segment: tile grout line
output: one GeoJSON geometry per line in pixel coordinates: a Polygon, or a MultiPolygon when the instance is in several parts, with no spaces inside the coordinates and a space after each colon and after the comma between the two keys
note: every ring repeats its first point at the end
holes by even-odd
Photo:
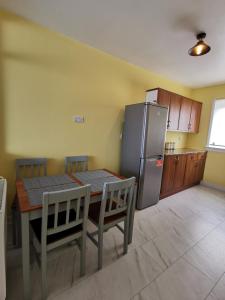
{"type": "Polygon", "coordinates": [[[216,282],[214,286],[213,286],[207,295],[203,300],[207,300],[208,296],[212,293],[213,290],[217,285],[222,278],[225,274],[225,271],[221,276],[216,282]]]}
{"type": "MultiPolygon", "coordinates": [[[[146,285],[130,298],[130,300],[134,299],[134,297],[140,294],[144,289],[150,285],[155,281],[164,273],[170,268],[180,259],[184,257],[184,255],[194,247],[203,239],[212,232],[223,223],[224,223],[225,220],[223,220],[213,228],[205,235],[195,243],[189,248],[180,256],[168,267],[161,273],[157,276],[151,281],[146,285]]],[[[196,267],[195,267],[198,271],[205,275],[209,278],[208,276],[196,267]]],[[[210,290],[210,291],[206,298],[203,299],[206,300],[209,295],[210,294],[212,290],[215,286],[210,290]]],[[[217,281],[215,285],[217,284],[220,279],[221,279],[223,275],[222,275],[218,281],[217,281]]],[[[188,264],[192,266],[189,262],[184,259],[188,264]]],[[[225,273],[225,272],[223,273],[224,275],[225,273]]]]}

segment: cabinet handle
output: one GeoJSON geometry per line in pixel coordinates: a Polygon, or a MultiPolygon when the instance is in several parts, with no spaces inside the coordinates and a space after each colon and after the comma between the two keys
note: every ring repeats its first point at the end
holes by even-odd
{"type": "Polygon", "coordinates": [[[172,121],[168,120],[167,123],[167,130],[170,126],[170,122],[172,121]]]}
{"type": "Polygon", "coordinates": [[[179,160],[179,157],[177,155],[174,159],[175,163],[177,164],[179,160]]]}

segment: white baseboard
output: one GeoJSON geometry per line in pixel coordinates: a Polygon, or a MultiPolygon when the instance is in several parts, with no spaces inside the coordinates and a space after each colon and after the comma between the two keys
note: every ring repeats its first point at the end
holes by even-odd
{"type": "Polygon", "coordinates": [[[201,185],[215,189],[222,192],[225,192],[225,186],[220,185],[213,183],[212,183],[208,181],[202,180],[201,183],[201,185]]]}

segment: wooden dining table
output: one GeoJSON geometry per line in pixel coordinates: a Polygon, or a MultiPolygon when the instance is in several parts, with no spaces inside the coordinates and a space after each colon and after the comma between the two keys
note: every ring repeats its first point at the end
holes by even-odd
{"type": "MultiPolygon", "coordinates": [[[[91,184],[91,195],[90,204],[101,201],[103,188],[105,182],[111,182],[120,180],[125,178],[117,174],[106,169],[95,170],[51,176],[45,176],[21,179],[16,181],[17,198],[17,203],[18,209],[21,215],[22,252],[23,279],[24,291],[24,300],[31,300],[30,264],[30,221],[42,217],[42,200],[44,192],[63,190],[81,186],[87,184],[91,184]]],[[[129,236],[129,243],[132,243],[133,224],[136,199],[136,187],[130,213],[129,236]]],[[[48,214],[55,213],[51,209],[48,214]]]]}

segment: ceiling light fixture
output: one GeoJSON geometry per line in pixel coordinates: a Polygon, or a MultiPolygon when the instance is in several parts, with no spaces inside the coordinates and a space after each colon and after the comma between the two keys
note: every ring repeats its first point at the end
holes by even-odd
{"type": "Polygon", "coordinates": [[[203,40],[206,36],[206,33],[204,32],[200,32],[196,37],[198,41],[192,48],[190,48],[188,52],[190,56],[199,56],[207,54],[211,49],[211,47],[206,44],[203,40]]]}

